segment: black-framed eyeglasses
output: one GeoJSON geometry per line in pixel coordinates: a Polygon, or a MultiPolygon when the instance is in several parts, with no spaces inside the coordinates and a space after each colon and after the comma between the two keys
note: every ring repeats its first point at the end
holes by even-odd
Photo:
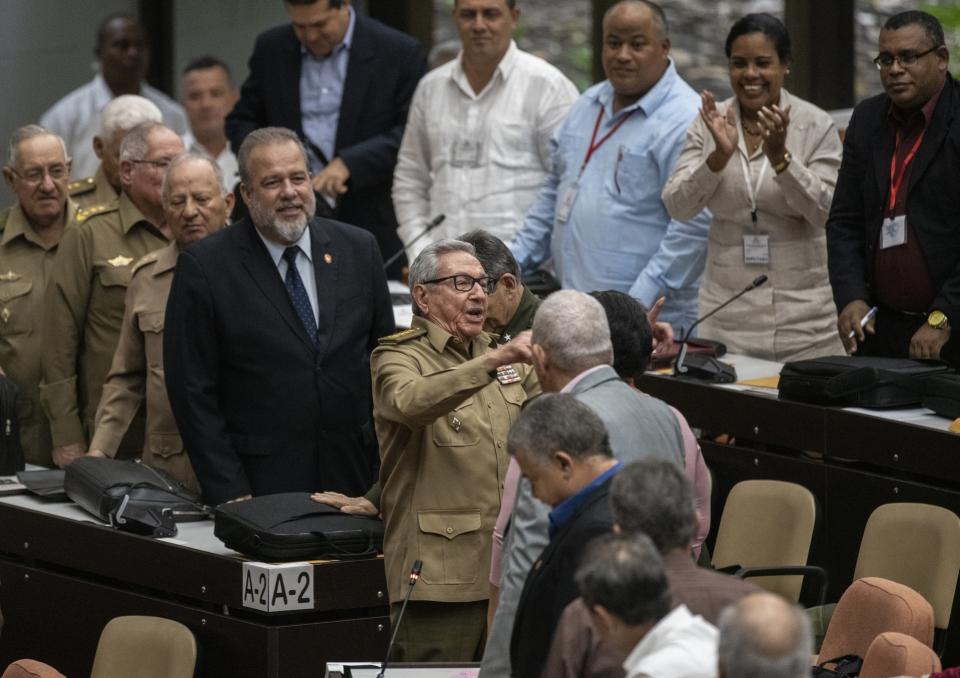
{"type": "Polygon", "coordinates": [[[497,279],[487,276],[481,278],[477,278],[464,274],[456,274],[435,279],[423,281],[423,284],[430,284],[439,283],[452,279],[454,288],[458,291],[463,292],[467,292],[471,291],[474,285],[478,284],[485,293],[492,293],[495,289],[497,283],[497,279]]]}
{"type": "Polygon", "coordinates": [[[936,51],[945,45],[937,45],[923,52],[905,52],[901,54],[895,55],[887,53],[882,53],[875,58],[873,62],[879,70],[890,68],[895,62],[899,63],[901,67],[908,68],[915,64],[920,58],[936,51]]]}
{"type": "Polygon", "coordinates": [[[69,174],[69,168],[63,164],[57,164],[47,167],[38,167],[29,169],[23,173],[11,166],[9,168],[15,175],[28,184],[36,185],[41,183],[46,175],[50,176],[53,181],[60,181],[66,179],[69,174]]]}

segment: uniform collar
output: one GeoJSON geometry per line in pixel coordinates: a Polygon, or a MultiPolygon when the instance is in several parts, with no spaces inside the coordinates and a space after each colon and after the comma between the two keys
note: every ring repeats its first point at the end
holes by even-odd
{"type": "Polygon", "coordinates": [[[156,262],[153,271],[153,275],[156,276],[174,269],[180,252],[179,245],[175,240],[168,245],[159,250],[156,256],[156,262]]]}
{"type": "Polygon", "coordinates": [[[132,229],[134,225],[142,221],[149,223],[141,212],[135,205],[125,192],[121,192],[118,202],[118,210],[121,221],[122,232],[126,235],[132,229]]]}
{"type": "MultiPolygon", "coordinates": [[[[444,330],[438,325],[427,319],[420,316],[414,316],[410,327],[418,327],[426,330],[428,340],[436,351],[441,353],[446,350],[448,343],[455,342],[455,337],[444,330]]],[[[490,345],[492,340],[490,336],[482,331],[470,344],[467,348],[471,349],[470,353],[475,357],[480,353],[472,349],[490,345]]]]}
{"type": "Polygon", "coordinates": [[[604,81],[591,92],[587,92],[589,96],[606,109],[610,118],[619,117],[638,109],[642,111],[646,117],[651,116],[665,101],[678,77],[673,60],[668,58],[668,66],[657,83],[638,100],[629,106],[623,108],[614,115],[613,108],[614,90],[608,79],[604,81]]]}
{"type": "MultiPolygon", "coordinates": [[[[56,246],[47,246],[40,241],[18,202],[9,209],[5,227],[0,242],[0,246],[5,245],[19,236],[30,242],[46,250],[56,246]]],[[[73,224],[78,205],[68,198],[66,203],[67,217],[65,224],[65,228],[73,224]]]]}

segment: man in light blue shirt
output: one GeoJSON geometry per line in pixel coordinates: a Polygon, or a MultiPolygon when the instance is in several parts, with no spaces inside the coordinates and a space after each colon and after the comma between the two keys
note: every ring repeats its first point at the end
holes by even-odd
{"type": "Polygon", "coordinates": [[[604,17],[602,59],[607,80],[588,89],[578,100],[552,139],[553,168],[510,248],[527,274],[552,257],[562,287],[586,291],[611,289],[626,292],[650,308],[660,295],[668,298],[660,317],[682,331],[694,322],[697,312],[697,294],[706,254],[706,237],[711,217],[706,211],[686,223],[671,219],[661,199],[661,190],[671,173],[685,141],[685,133],[700,107],[700,97],[679,77],[669,55],[670,43],[665,15],[657,4],[643,0],[624,0],[613,6],[604,17]]]}

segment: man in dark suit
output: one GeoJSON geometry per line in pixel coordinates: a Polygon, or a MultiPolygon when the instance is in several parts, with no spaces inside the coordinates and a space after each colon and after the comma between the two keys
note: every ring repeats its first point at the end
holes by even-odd
{"type": "MultiPolygon", "coordinates": [[[[250,131],[268,125],[288,127],[296,132],[308,147],[313,187],[325,200],[336,203],[336,218],[374,232],[385,259],[401,248],[391,197],[392,177],[412,95],[427,66],[420,44],[412,38],[354,11],[349,0],[284,0],[291,24],[276,27],[260,34],[249,62],[250,74],[242,87],[240,99],[226,121],[226,128],[232,147],[237,149],[250,131]]],[[[391,274],[398,274],[403,262],[398,262],[391,274]]]]}
{"type": "Polygon", "coordinates": [[[623,465],[612,454],[607,430],[600,418],[587,406],[570,394],[548,394],[531,401],[511,430],[508,439],[508,451],[516,459],[536,498],[552,507],[550,514],[550,541],[528,574],[517,608],[510,649],[512,674],[515,678],[540,678],[555,627],[564,608],[579,595],[574,576],[581,552],[591,539],[609,533],[614,523],[608,494],[613,478],[623,465]]]}
{"type": "Polygon", "coordinates": [[[379,337],[394,331],[393,315],[377,244],[370,234],[348,225],[314,216],[315,200],[307,167],[306,151],[292,130],[266,127],[249,134],[238,152],[242,188],[251,216],[193,246],[179,257],[166,312],[164,356],[168,394],[176,421],[207,502],[216,503],[270,493],[327,489],[356,494],[368,489],[377,473],[377,450],[371,418],[369,354],[379,337]]]}
{"type": "Polygon", "coordinates": [[[843,159],[827,226],[829,275],[838,312],[838,332],[848,351],[869,355],[945,359],[960,366],[960,341],[951,340],[951,326],[960,321],[960,236],[957,231],[960,210],[960,85],[948,73],[949,55],[940,23],[930,14],[910,10],[889,18],[879,34],[879,55],[875,60],[886,93],[862,101],[855,109],[845,136],[843,159]],[[876,317],[867,317],[872,306],[877,308],[876,317]]]}

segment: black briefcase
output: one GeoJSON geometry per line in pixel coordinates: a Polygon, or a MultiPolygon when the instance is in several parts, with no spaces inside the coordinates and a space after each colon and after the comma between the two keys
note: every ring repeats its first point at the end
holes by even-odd
{"type": "Polygon", "coordinates": [[[960,375],[956,374],[934,376],[925,381],[925,393],[922,405],[939,415],[951,419],[960,418],[960,375]]]}
{"type": "Polygon", "coordinates": [[[214,534],[228,547],[251,557],[270,560],[293,560],[322,558],[341,559],[355,559],[374,556],[383,549],[383,522],[377,518],[346,514],[330,506],[314,502],[308,493],[283,493],[256,497],[249,500],[223,504],[216,508],[214,534]]]}
{"type": "Polygon", "coordinates": [[[25,466],[24,454],[21,444],[17,411],[17,395],[18,391],[16,385],[5,376],[0,375],[0,476],[8,476],[24,470],[25,466]]]}
{"type": "Polygon", "coordinates": [[[948,374],[954,372],[947,364],[937,361],[880,357],[832,356],[786,363],[782,369],[779,382],[779,398],[824,405],[855,406],[870,408],[890,408],[919,406],[924,398],[926,381],[933,376],[948,374]]]}
{"type": "Polygon", "coordinates": [[[200,502],[199,498],[166,472],[147,466],[139,461],[117,460],[108,458],[80,457],[68,465],[65,472],[64,489],[68,497],[91,514],[121,530],[156,537],[171,537],[177,534],[176,522],[199,520],[209,516],[209,512],[200,502]]]}

